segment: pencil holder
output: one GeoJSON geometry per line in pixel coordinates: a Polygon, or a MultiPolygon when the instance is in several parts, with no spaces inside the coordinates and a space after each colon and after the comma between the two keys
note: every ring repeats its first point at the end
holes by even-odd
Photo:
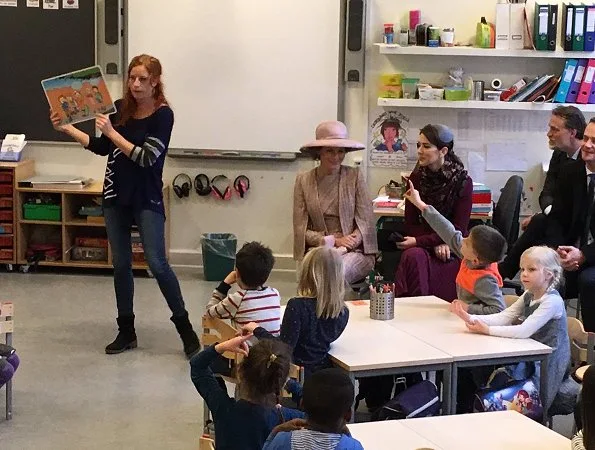
{"type": "Polygon", "coordinates": [[[380,287],[371,286],[370,293],[370,318],[376,320],[390,320],[394,318],[394,285],[390,285],[390,290],[386,291],[380,287]]]}

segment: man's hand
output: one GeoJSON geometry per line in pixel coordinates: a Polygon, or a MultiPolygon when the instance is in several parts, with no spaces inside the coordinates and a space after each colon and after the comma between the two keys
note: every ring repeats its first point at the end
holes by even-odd
{"type": "Polygon", "coordinates": [[[574,271],[578,270],[581,265],[585,262],[585,257],[581,250],[575,247],[571,246],[558,246],[557,252],[560,258],[561,262],[562,268],[567,271],[574,271]]]}
{"type": "Polygon", "coordinates": [[[450,249],[448,245],[446,244],[441,244],[435,247],[434,246],[434,251],[437,258],[444,262],[448,261],[450,257],[450,249]]]}
{"type": "Polygon", "coordinates": [[[521,230],[526,230],[526,229],[530,223],[533,217],[533,215],[523,219],[520,224],[521,230]]]}
{"type": "Polygon", "coordinates": [[[396,243],[397,248],[401,250],[405,250],[411,248],[416,247],[417,243],[415,237],[406,236],[403,241],[399,242],[396,243]]]}

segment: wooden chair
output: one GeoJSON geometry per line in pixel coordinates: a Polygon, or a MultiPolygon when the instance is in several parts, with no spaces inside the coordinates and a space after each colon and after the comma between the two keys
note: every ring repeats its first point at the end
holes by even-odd
{"type": "Polygon", "coordinates": [[[585,363],[590,365],[595,363],[595,333],[585,331],[582,322],[575,318],[569,317],[567,323],[571,349],[571,362],[573,371],[585,363]]]}
{"type": "Polygon", "coordinates": [[[505,304],[507,308],[511,306],[513,304],[518,300],[519,296],[515,295],[505,295],[503,296],[505,304]]]}
{"type": "MultiPolygon", "coordinates": [[[[587,332],[585,331],[582,323],[578,319],[568,316],[567,321],[568,334],[570,343],[571,359],[571,371],[573,372],[584,364],[593,364],[595,357],[595,333],[587,332]]],[[[553,417],[549,417],[547,422],[549,427],[553,428],[553,417]]]]}

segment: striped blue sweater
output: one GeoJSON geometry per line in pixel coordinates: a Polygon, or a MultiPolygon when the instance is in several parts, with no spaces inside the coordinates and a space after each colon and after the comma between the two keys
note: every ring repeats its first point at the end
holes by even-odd
{"type": "MultiPolygon", "coordinates": [[[[162,190],[163,186],[162,177],[164,162],[168,147],[174,121],[173,111],[167,106],[162,106],[151,115],[142,119],[130,119],[123,125],[114,125],[119,120],[118,112],[110,116],[114,129],[135,146],[129,158],[109,140],[104,134],[99,137],[90,137],[88,149],[94,153],[103,156],[108,156],[103,189],[103,207],[121,206],[130,207],[136,210],[148,209],[165,215],[163,203],[162,190]]],[[[116,109],[120,108],[120,101],[116,101],[116,109]]]]}

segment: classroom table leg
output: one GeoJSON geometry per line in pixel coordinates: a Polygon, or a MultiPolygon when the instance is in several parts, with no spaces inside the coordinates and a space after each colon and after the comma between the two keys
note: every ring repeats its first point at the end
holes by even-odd
{"type": "Polygon", "coordinates": [[[451,363],[451,372],[450,395],[450,404],[448,405],[447,414],[452,415],[456,414],[457,400],[458,366],[456,362],[451,363]]]}
{"type": "Polygon", "coordinates": [[[446,415],[450,414],[451,404],[452,400],[451,396],[452,388],[452,380],[453,374],[452,365],[448,365],[442,371],[443,375],[442,386],[442,415],[446,415]]]}

